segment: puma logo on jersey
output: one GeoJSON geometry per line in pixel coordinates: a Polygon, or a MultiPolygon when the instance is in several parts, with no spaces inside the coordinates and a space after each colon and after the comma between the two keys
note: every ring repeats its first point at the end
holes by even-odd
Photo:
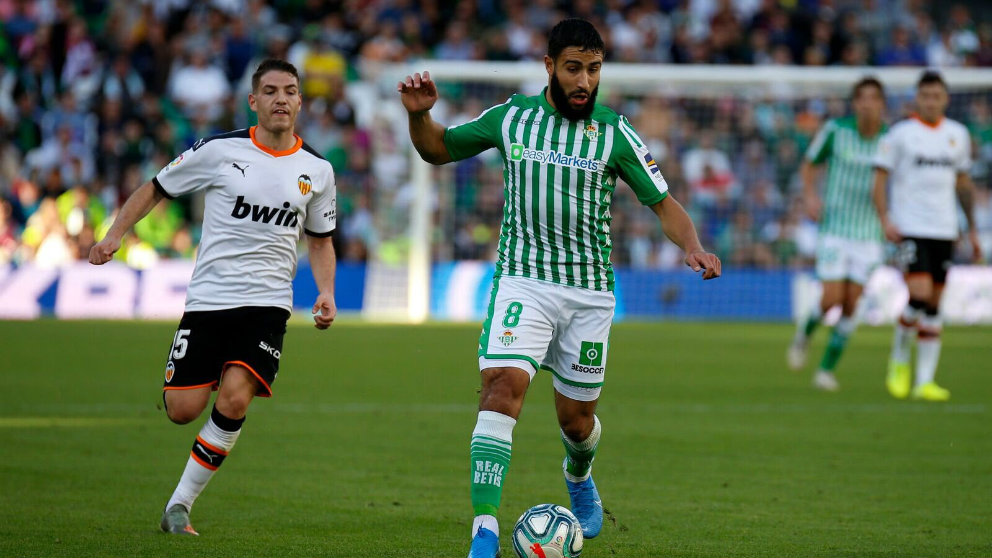
{"type": "Polygon", "coordinates": [[[249,166],[250,165],[245,164],[244,168],[240,167],[237,163],[232,163],[232,166],[238,170],[242,173],[243,177],[245,177],[245,171],[249,166]]]}
{"type": "Polygon", "coordinates": [[[256,205],[247,203],[244,196],[238,196],[231,214],[231,216],[237,219],[245,219],[249,218],[253,221],[277,226],[294,227],[298,226],[298,213],[294,210],[290,212],[290,202],[284,202],[282,208],[275,208],[262,205],[256,205]]]}

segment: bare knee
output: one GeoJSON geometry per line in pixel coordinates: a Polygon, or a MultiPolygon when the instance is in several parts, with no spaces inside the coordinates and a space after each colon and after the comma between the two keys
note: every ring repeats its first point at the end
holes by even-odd
{"type": "Polygon", "coordinates": [[[480,410],[486,410],[498,412],[515,418],[519,415],[530,380],[529,374],[521,369],[512,367],[486,368],[482,373],[482,388],[480,396],[480,410]]]}
{"type": "Polygon", "coordinates": [[[561,430],[569,439],[578,442],[585,440],[591,435],[595,425],[595,412],[598,401],[577,401],[564,396],[556,390],[555,397],[556,413],[561,430]]]}
{"type": "Polygon", "coordinates": [[[824,285],[820,303],[821,314],[822,312],[824,314],[832,308],[842,303],[842,293],[840,285],[835,282],[826,282],[824,285]]]}
{"type": "Polygon", "coordinates": [[[208,392],[205,397],[201,397],[197,394],[188,396],[173,396],[171,392],[167,392],[165,396],[165,403],[167,416],[173,423],[181,425],[190,423],[199,417],[206,405],[209,394],[208,392]]]}
{"type": "Polygon", "coordinates": [[[257,379],[248,371],[242,367],[232,366],[225,371],[215,405],[217,409],[222,415],[235,420],[245,417],[249,406],[260,386],[257,379]]]}
{"type": "Polygon", "coordinates": [[[594,415],[590,413],[589,415],[579,414],[564,418],[559,418],[559,424],[563,433],[571,440],[578,442],[585,440],[590,436],[594,427],[594,415]]]}
{"type": "Polygon", "coordinates": [[[253,398],[253,394],[248,393],[243,390],[235,391],[231,390],[225,391],[223,390],[218,396],[215,404],[219,412],[225,416],[235,420],[243,418],[246,414],[250,403],[253,398]]]}

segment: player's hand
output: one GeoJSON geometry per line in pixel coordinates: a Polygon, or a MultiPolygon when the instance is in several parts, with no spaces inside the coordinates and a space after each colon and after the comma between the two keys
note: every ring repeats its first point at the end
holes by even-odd
{"type": "Polygon", "coordinates": [[[406,76],[405,80],[398,83],[397,90],[401,95],[401,100],[404,106],[409,113],[414,113],[427,111],[432,108],[438,99],[438,92],[435,84],[431,79],[428,71],[422,73],[415,73],[411,76],[406,76]]]}
{"type": "Polygon", "coordinates": [[[822,202],[818,195],[810,195],[804,197],[804,208],[807,216],[816,223],[820,220],[822,208],[822,202]]]}
{"type": "Polygon", "coordinates": [[[109,235],[92,247],[89,254],[89,263],[96,265],[101,265],[111,260],[120,247],[121,243],[120,239],[112,238],[109,235]]]}
{"type": "Polygon", "coordinates": [[[893,243],[897,243],[902,242],[903,238],[897,227],[890,221],[886,220],[883,224],[884,233],[887,240],[893,243]]]}
{"type": "Polygon", "coordinates": [[[320,294],[317,299],[312,309],[313,318],[317,329],[323,330],[328,329],[335,318],[337,313],[336,305],[332,296],[325,294],[320,294]]]}
{"type": "Polygon", "coordinates": [[[980,264],[984,262],[984,258],[979,237],[977,230],[973,229],[969,231],[969,239],[972,249],[972,262],[975,264],[980,264]]]}
{"type": "Polygon", "coordinates": [[[717,256],[700,250],[689,253],[685,258],[685,262],[693,271],[697,272],[703,270],[703,279],[708,280],[721,276],[722,264],[717,256]]]}

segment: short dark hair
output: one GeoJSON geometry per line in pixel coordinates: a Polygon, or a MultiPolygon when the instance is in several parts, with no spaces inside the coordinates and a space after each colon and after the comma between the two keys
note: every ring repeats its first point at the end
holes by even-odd
{"type": "Polygon", "coordinates": [[[917,89],[918,89],[925,85],[934,84],[940,84],[947,91],[947,85],[939,72],[932,70],[926,70],[921,76],[917,84],[917,89]]]}
{"type": "Polygon", "coordinates": [[[870,87],[876,88],[884,100],[885,94],[884,87],[880,80],[873,76],[865,76],[855,83],[852,89],[852,98],[857,98],[863,88],[870,87]]]}
{"type": "Polygon", "coordinates": [[[252,92],[257,92],[261,78],[266,73],[272,71],[279,71],[291,74],[296,79],[298,86],[300,83],[300,79],[298,71],[294,65],[287,61],[279,59],[269,58],[260,63],[255,72],[253,73],[251,82],[252,86],[252,92]]]}
{"type": "Polygon", "coordinates": [[[578,18],[569,18],[561,21],[553,27],[549,34],[548,49],[547,55],[556,60],[558,56],[566,47],[577,47],[582,51],[591,51],[605,54],[605,43],[596,28],[588,21],[578,18]]]}

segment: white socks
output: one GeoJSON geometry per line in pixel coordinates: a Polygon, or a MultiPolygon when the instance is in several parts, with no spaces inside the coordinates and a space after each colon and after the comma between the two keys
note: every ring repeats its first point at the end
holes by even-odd
{"type": "Polygon", "coordinates": [[[236,420],[225,417],[214,408],[210,417],[202,428],[194,443],[183,474],[175,490],[166,507],[167,510],[176,504],[182,504],[189,512],[193,504],[235,444],[240,433],[240,427],[244,419],[236,420]],[[226,430],[217,423],[234,430],[226,430]]]}
{"type": "Polygon", "coordinates": [[[922,311],[907,305],[898,319],[895,329],[891,355],[891,359],[897,362],[904,363],[908,363],[910,359],[910,351],[913,333],[915,333],[922,311]]]}
{"type": "Polygon", "coordinates": [[[924,315],[920,320],[917,347],[917,356],[915,386],[920,386],[934,381],[936,371],[939,359],[941,347],[941,339],[942,321],[939,316],[924,315]]]}

